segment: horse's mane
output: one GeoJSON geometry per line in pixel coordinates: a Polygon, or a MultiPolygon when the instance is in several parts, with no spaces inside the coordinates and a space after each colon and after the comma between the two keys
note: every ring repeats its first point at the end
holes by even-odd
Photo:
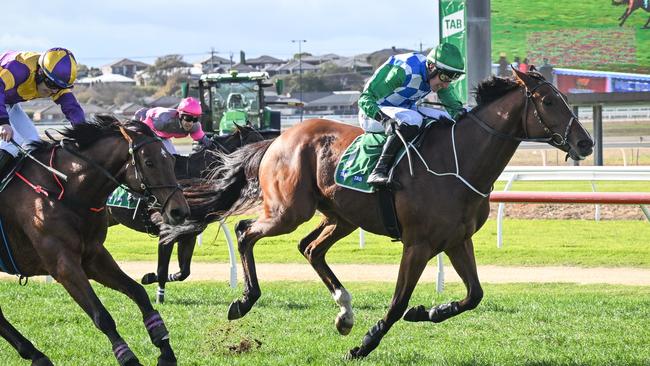
{"type": "Polygon", "coordinates": [[[519,87],[521,85],[516,81],[509,78],[504,78],[496,76],[493,76],[481,82],[474,91],[475,98],[477,103],[477,107],[480,107],[500,98],[507,93],[519,87]]]}
{"type": "MultiPolygon", "coordinates": [[[[71,127],[67,127],[62,130],[57,131],[67,139],[77,144],[80,149],[87,148],[98,140],[104,137],[119,134],[119,127],[123,127],[132,131],[151,137],[155,137],[153,131],[145,124],[137,120],[123,121],[118,120],[115,116],[111,115],[99,114],[101,115],[95,115],[91,121],[71,127]]],[[[30,144],[38,150],[47,150],[58,142],[42,141],[38,141],[30,144]]]]}

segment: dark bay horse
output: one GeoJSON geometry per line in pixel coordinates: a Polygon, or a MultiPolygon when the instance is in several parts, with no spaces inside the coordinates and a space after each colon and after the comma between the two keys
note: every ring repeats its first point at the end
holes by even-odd
{"type": "MultiPolygon", "coordinates": [[[[619,1],[613,0],[612,3],[614,5],[625,5],[626,7],[624,13],[617,19],[620,21],[619,26],[623,26],[623,25],[627,19],[634,11],[638,9],[642,9],[646,11],[646,12],[650,12],[650,2],[647,0],[625,0],[619,1]]],[[[646,29],[650,28],[650,16],[642,28],[646,29]]]]}
{"type": "MultiPolygon", "coordinates": [[[[160,315],[153,307],[144,288],[122,271],[103,245],[107,231],[107,213],[103,208],[110,193],[120,184],[137,193],[143,194],[163,212],[163,219],[171,224],[182,222],[189,214],[189,208],[178,186],[173,169],[173,157],[168,154],[160,141],[147,126],[139,122],[121,123],[109,116],[99,116],[95,122],[81,125],[61,132],[65,138],[61,143],[37,142],[32,155],[42,162],[67,175],[67,181],[62,182],[51,173],[28,159],[14,178],[0,194],[0,214],[3,231],[13,253],[15,272],[23,276],[50,275],[61,284],[111,342],[113,351],[120,365],[140,365],[137,358],[117,331],[115,322],[98,298],[90,284],[89,278],[125,294],[138,305],[145,326],[154,345],[160,349],[158,365],[176,365],[176,358],[170,345],[168,332],[160,315]]],[[[18,352],[23,359],[32,360],[32,365],[52,365],[49,359],[11,325],[0,311],[0,333],[18,352]]]]}
{"type": "MultiPolygon", "coordinates": [[[[414,176],[409,175],[408,162],[403,159],[393,173],[402,188],[394,192],[397,216],[402,228],[403,251],[395,291],[387,313],[364,337],[360,345],[350,350],[348,358],[364,357],[377,347],[381,339],[397,320],[439,322],[476,307],[483,297],[474,256],[472,236],[486,222],[489,211],[489,192],[522,141],[544,141],[565,152],[574,159],[583,159],[592,152],[593,142],[566,102],[566,98],[537,72],[522,73],[515,71],[513,80],[494,77],[481,83],[477,90],[477,106],[451,127],[434,124],[424,132],[422,146],[412,150],[414,176]],[[468,290],[464,299],[428,309],[420,305],[406,311],[410,297],[427,263],[440,252],[446,253],[468,290]],[[437,177],[432,172],[460,172],[437,177]]],[[[287,130],[277,139],[246,146],[224,158],[224,165],[214,173],[220,178],[215,184],[216,208],[226,210],[224,216],[235,214],[262,198],[262,214],[257,220],[240,220],[235,229],[245,277],[243,297],[232,302],[228,311],[228,319],[237,319],[247,314],[261,295],[253,253],[255,243],[262,238],[290,233],[313,216],[317,209],[324,215],[321,223],[298,244],[298,249],[314,268],[341,309],[334,322],[340,334],[348,334],[354,323],[350,295],[326,263],[325,256],[331,246],[357,228],[383,235],[389,234],[382,223],[376,194],[366,194],[337,186],[334,182],[335,169],[341,155],[362,129],[326,120],[316,119],[303,122],[287,130]]]]}
{"type": "MultiPolygon", "coordinates": [[[[211,216],[206,217],[202,211],[191,210],[193,222],[193,230],[185,233],[174,239],[170,245],[158,244],[158,261],[156,272],[146,273],[140,282],[144,285],[158,283],[156,302],[163,303],[165,296],[165,287],[167,282],[183,281],[190,275],[191,261],[195,247],[197,236],[202,233],[209,223],[215,222],[216,218],[211,216]],[[169,265],[175,241],[178,243],[178,257],[179,271],[169,275],[169,265]]],[[[278,137],[280,131],[270,130],[258,131],[249,126],[242,126],[236,125],[236,131],[231,134],[212,137],[214,150],[202,149],[195,151],[188,156],[176,155],[175,172],[177,179],[182,180],[184,186],[188,187],[198,182],[193,178],[204,178],[206,174],[216,167],[220,162],[214,152],[230,153],[244,145],[270,138],[278,137]]],[[[122,224],[134,230],[155,236],[159,236],[159,227],[162,222],[159,212],[140,207],[134,216],[133,209],[118,207],[108,207],[110,215],[109,225],[122,224]]]]}

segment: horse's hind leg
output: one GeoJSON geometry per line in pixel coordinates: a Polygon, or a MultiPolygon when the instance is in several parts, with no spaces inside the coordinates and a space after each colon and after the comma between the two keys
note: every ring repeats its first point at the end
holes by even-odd
{"type": "Polygon", "coordinates": [[[650,28],[650,17],[649,17],[645,24],[645,25],[641,28],[646,29],[650,28]]]}
{"type": "Polygon", "coordinates": [[[124,293],[136,303],[142,312],[144,324],[154,345],[159,348],[161,353],[158,359],[158,365],[176,365],[176,358],[169,342],[169,334],[163,321],[158,312],[154,310],[150,300],[143,286],[132,279],[122,271],[112,257],[104,247],[101,247],[95,255],[84,263],[84,267],[89,276],[105,286],[124,293]]]}
{"type": "Polygon", "coordinates": [[[0,307],[0,335],[8,341],[16,350],[23,359],[32,361],[32,366],[51,366],[52,364],[48,357],[47,357],[42,353],[11,324],[8,321],[4,316],[0,307]]]}
{"type": "Polygon", "coordinates": [[[394,294],[388,311],[384,318],[378,321],[366,334],[363,339],[360,347],[355,347],[349,351],[347,358],[360,358],[366,356],[379,345],[380,341],[392,326],[396,322],[401,318],[408,305],[409,300],[416,285],[427,263],[434,254],[430,245],[426,243],[421,243],[413,245],[404,246],[397,282],[394,294]]]}
{"type": "Polygon", "coordinates": [[[435,323],[441,322],[462,312],[476,308],[484,295],[478,277],[474,254],[473,243],[471,239],[467,239],[463,244],[449,248],[445,251],[456,271],[464,282],[467,290],[467,294],[465,298],[459,302],[455,301],[428,309],[421,305],[410,309],[404,316],[404,319],[408,321],[431,321],[435,323]]]}
{"type": "Polygon", "coordinates": [[[193,234],[189,235],[186,235],[179,238],[178,247],[178,256],[179,272],[173,274],[169,276],[169,281],[184,281],[190,274],[191,262],[193,254],[195,248],[196,240],[197,236],[193,234]]]}
{"type": "Polygon", "coordinates": [[[302,239],[299,245],[299,250],[310,263],[331,293],[335,301],[341,310],[335,320],[336,327],[340,334],[345,335],[349,334],[354,324],[354,317],[351,304],[351,295],[343,286],[325,261],[325,255],[334,243],[351,233],[356,227],[338,218],[325,216],[317,228],[306,237],[302,239]]]}

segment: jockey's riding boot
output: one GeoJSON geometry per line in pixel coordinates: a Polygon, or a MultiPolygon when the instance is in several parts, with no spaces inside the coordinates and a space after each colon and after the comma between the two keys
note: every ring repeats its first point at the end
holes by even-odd
{"type": "Polygon", "coordinates": [[[0,149],[0,174],[4,173],[5,171],[11,164],[15,157],[8,152],[4,150],[0,149]]]}
{"type": "MultiPolygon", "coordinates": [[[[398,151],[404,146],[402,142],[396,134],[390,134],[387,139],[383,147],[382,153],[376,166],[368,178],[367,183],[375,187],[386,186],[389,184],[389,179],[388,172],[398,151]]],[[[405,124],[397,125],[397,128],[408,144],[415,137],[419,130],[419,126],[413,126],[405,124]]]]}

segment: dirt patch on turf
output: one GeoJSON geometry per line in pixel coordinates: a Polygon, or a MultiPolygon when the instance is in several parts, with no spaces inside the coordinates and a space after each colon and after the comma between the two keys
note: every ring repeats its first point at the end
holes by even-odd
{"type": "Polygon", "coordinates": [[[243,334],[246,330],[233,325],[230,321],[226,323],[218,325],[210,332],[213,340],[210,343],[210,348],[215,351],[224,354],[237,355],[247,353],[258,349],[262,346],[263,342],[255,338],[243,334]]]}
{"type": "MultiPolygon", "coordinates": [[[[596,212],[596,207],[592,204],[547,204],[525,203],[507,203],[505,206],[505,217],[528,219],[580,219],[593,220],[596,212]]],[[[611,205],[600,205],[600,220],[646,220],[645,216],[638,205],[611,205]]],[[[496,218],[497,211],[498,207],[498,203],[490,203],[490,218],[496,218]]]]}

